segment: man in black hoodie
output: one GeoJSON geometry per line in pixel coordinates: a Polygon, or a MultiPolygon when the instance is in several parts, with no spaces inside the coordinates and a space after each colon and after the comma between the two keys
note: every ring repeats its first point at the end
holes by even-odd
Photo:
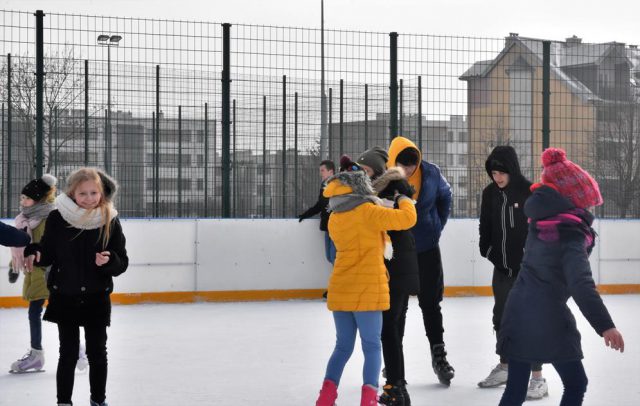
{"type": "MultiPolygon", "coordinates": [[[[319,166],[319,171],[322,181],[318,198],[316,204],[307,209],[304,213],[298,215],[299,222],[318,214],[320,214],[320,222],[319,227],[325,234],[325,254],[328,261],[333,265],[336,255],[336,248],[329,236],[328,229],[328,222],[330,213],[327,210],[329,199],[323,196],[323,192],[326,185],[326,180],[335,174],[335,165],[333,161],[329,160],[323,160],[319,166]]],[[[326,298],[327,292],[325,291],[322,296],[326,298]]]]}
{"type": "MultiPolygon", "coordinates": [[[[498,333],[506,300],[519,272],[528,230],[527,219],[523,211],[525,201],[531,194],[530,187],[532,183],[522,175],[516,151],[512,146],[496,146],[486,160],[485,169],[492,182],[483,190],[481,206],[480,225],[480,254],[492,262],[494,266],[492,285],[494,296],[493,320],[494,330],[498,333]]],[[[527,395],[527,399],[538,399],[548,395],[547,383],[542,376],[540,364],[531,366],[533,374],[527,395]]],[[[485,388],[494,387],[506,384],[508,367],[507,360],[501,358],[499,363],[484,380],[478,383],[478,387],[485,388]]]]}

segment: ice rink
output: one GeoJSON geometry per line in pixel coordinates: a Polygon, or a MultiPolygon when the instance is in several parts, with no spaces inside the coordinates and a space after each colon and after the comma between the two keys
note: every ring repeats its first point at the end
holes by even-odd
{"type": "MultiPolygon", "coordinates": [[[[323,301],[302,301],[233,303],[159,304],[114,306],[112,327],[108,330],[109,372],[107,399],[111,406],[202,405],[313,405],[322,381],[326,363],[333,347],[334,329],[331,315],[323,301]]],[[[491,324],[492,297],[473,297],[469,298],[444,298],[443,307],[449,360],[456,369],[456,376],[449,388],[439,385],[431,369],[427,343],[417,301],[411,300],[405,340],[406,373],[413,406],[457,405],[497,405],[503,389],[478,389],[476,383],[485,377],[497,361],[491,324]]],[[[584,405],[599,406],[609,405],[624,406],[640,405],[640,318],[640,295],[608,295],[603,298],[625,339],[627,349],[622,355],[607,348],[572,303],[583,338],[584,360],[590,382],[584,405]]],[[[55,405],[55,375],[58,343],[56,325],[44,322],[43,333],[47,361],[44,374],[12,375],[7,373],[11,363],[26,351],[29,341],[27,313],[26,309],[0,309],[0,366],[5,369],[0,375],[0,405],[23,406],[55,405]]],[[[362,358],[358,344],[340,385],[338,402],[340,406],[359,405],[362,358]]],[[[543,372],[549,383],[550,397],[527,403],[542,406],[559,404],[562,385],[552,366],[545,366],[543,372]]],[[[77,373],[73,400],[76,405],[87,405],[90,399],[87,373],[77,373]]]]}

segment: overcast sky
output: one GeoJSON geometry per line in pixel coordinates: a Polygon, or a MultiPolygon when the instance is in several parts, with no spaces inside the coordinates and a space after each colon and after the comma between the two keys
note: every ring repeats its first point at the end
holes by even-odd
{"type": "MultiPolygon", "coordinates": [[[[514,32],[524,36],[556,40],[561,40],[576,34],[586,42],[604,42],[615,41],[633,44],[640,44],[640,0],[548,0],[528,1],[506,0],[325,0],[325,28],[372,31],[500,38],[514,32]]],[[[156,19],[175,19],[252,24],[308,27],[320,27],[320,0],[86,0],[0,0],[0,9],[32,11],[37,9],[62,13],[142,17],[156,19]]]]}

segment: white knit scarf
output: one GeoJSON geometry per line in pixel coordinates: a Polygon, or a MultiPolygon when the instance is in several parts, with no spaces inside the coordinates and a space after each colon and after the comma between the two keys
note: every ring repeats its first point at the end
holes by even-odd
{"type": "MultiPolygon", "coordinates": [[[[55,203],[58,210],[65,221],[75,228],[83,230],[91,230],[99,228],[105,224],[105,220],[102,215],[102,211],[98,209],[87,210],[78,206],[69,196],[62,192],[56,199],[55,203]]],[[[118,213],[116,209],[109,202],[110,218],[112,219],[116,217],[118,213]]]]}

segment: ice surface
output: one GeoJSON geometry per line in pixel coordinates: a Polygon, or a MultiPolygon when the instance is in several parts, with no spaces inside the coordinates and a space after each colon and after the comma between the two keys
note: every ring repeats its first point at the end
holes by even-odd
{"type": "MultiPolygon", "coordinates": [[[[304,301],[235,303],[156,304],[114,307],[112,327],[108,329],[109,373],[107,395],[110,406],[201,405],[287,405],[296,406],[313,405],[323,378],[326,364],[335,339],[332,317],[323,301],[304,301]]],[[[413,406],[451,405],[497,405],[503,389],[478,389],[476,383],[485,377],[497,361],[491,324],[492,297],[474,297],[470,298],[444,298],[443,307],[446,332],[445,337],[450,361],[457,371],[450,388],[439,385],[431,369],[427,343],[416,299],[411,299],[405,338],[406,373],[413,406]]],[[[582,335],[589,386],[584,405],[608,405],[623,406],[640,405],[640,318],[640,295],[610,295],[603,298],[626,341],[627,349],[623,355],[607,348],[572,304],[582,335]]],[[[8,375],[9,364],[27,351],[29,344],[27,309],[0,309],[0,369],[0,406],[55,405],[55,375],[58,342],[56,325],[43,323],[43,343],[47,358],[45,374],[8,375]]],[[[359,405],[362,357],[359,343],[342,377],[338,401],[339,406],[359,405]]],[[[533,406],[559,405],[562,388],[559,378],[551,366],[544,366],[543,374],[548,379],[550,397],[526,404],[533,406]]],[[[89,404],[88,374],[77,373],[73,400],[77,406],[89,404]]]]}

